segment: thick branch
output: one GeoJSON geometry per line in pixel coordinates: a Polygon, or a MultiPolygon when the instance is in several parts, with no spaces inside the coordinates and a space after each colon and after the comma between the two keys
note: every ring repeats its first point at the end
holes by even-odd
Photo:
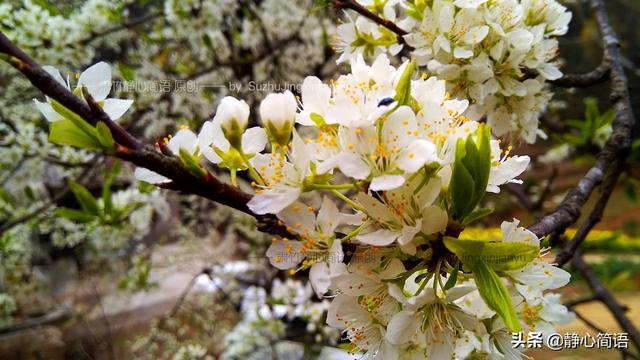
{"type": "Polygon", "coordinates": [[[623,169],[621,160],[617,160],[614,169],[600,189],[600,195],[597,202],[588,217],[578,230],[572,240],[567,244],[563,248],[556,256],[555,261],[559,266],[561,266],[568,262],[574,254],[578,247],[586,238],[589,233],[602,218],[605,209],[613,191],[616,183],[623,169]]]}
{"type": "Polygon", "coordinates": [[[611,64],[611,98],[616,116],[612,125],[613,131],[603,149],[597,157],[595,164],[570,192],[556,209],[551,213],[545,216],[529,229],[540,237],[547,235],[555,231],[562,231],[575,222],[580,217],[580,209],[585,203],[594,189],[603,179],[608,168],[618,159],[624,160],[629,152],[635,120],[631,106],[626,77],[622,65],[617,36],[609,24],[607,13],[602,0],[592,0],[592,4],[603,39],[605,51],[604,53],[605,61],[611,64]]]}

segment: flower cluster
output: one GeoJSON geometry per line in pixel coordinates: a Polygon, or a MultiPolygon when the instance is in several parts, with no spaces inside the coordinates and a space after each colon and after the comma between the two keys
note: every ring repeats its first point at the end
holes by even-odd
{"type": "MultiPolygon", "coordinates": [[[[554,0],[469,0],[399,1],[372,2],[369,8],[384,18],[395,22],[408,32],[403,39],[410,48],[412,57],[430,73],[450,82],[447,90],[456,96],[472,100],[470,112],[475,117],[485,117],[496,137],[515,132],[528,143],[533,143],[538,136],[546,136],[538,128],[538,116],[546,107],[552,95],[545,87],[545,81],[557,79],[562,75],[554,61],[558,54],[557,36],[567,33],[571,12],[554,0]],[[397,16],[394,10],[399,4],[402,16],[397,16]]],[[[362,17],[341,25],[338,29],[337,48],[343,51],[341,59],[346,60],[358,54],[373,55],[382,52],[397,53],[401,48],[387,30],[362,17]]]]}
{"type": "Polygon", "coordinates": [[[282,348],[286,328],[297,320],[306,324],[304,328],[291,330],[296,331],[303,331],[314,339],[316,344],[330,344],[335,345],[338,337],[338,331],[325,324],[326,315],[329,307],[329,301],[325,299],[320,301],[313,301],[313,292],[308,283],[290,279],[285,281],[275,279],[268,294],[264,287],[252,286],[244,291],[241,306],[243,317],[225,337],[225,350],[221,356],[225,359],[236,359],[240,358],[259,359],[274,357],[273,351],[277,352],[278,358],[283,358],[288,351],[282,348]],[[271,347],[269,343],[279,345],[271,347]]]}
{"type": "MultiPolygon", "coordinates": [[[[262,126],[248,128],[250,110],[245,102],[228,96],[221,101],[213,119],[204,123],[198,134],[183,128],[161,145],[178,156],[193,174],[202,174],[202,159],[230,171],[232,184],[236,184],[237,171],[249,171],[256,194],[247,205],[255,214],[275,214],[291,236],[273,238],[267,254],[272,265],[294,274],[306,271],[315,294],[332,298],[327,323],[341,329],[356,351],[368,352],[373,358],[388,359],[418,355],[433,358],[465,357],[473,352],[499,356],[516,356],[508,345],[510,333],[528,329],[549,334],[554,325],[571,319],[571,315],[558,301],[558,296],[542,294],[546,290],[559,288],[569,281],[568,273],[547,263],[538,238],[515,221],[502,223],[502,237],[495,239],[466,238],[464,227],[492,211],[478,206],[486,192],[499,192],[501,185],[512,182],[526,169],[530,157],[510,155],[510,147],[503,151],[498,140],[492,139],[489,126],[466,118],[469,101],[452,98],[444,80],[416,76],[416,63],[409,60],[396,69],[383,53],[369,66],[360,54],[351,60],[351,72],[326,85],[316,77],[306,77],[299,100],[289,92],[268,95],[258,108],[262,126]],[[319,203],[306,200],[308,194],[323,194],[319,203]]],[[[147,169],[136,170],[138,179],[156,184],[172,181],[147,169]]]]}
{"type": "Polygon", "coordinates": [[[47,6],[38,1],[27,0],[18,2],[3,2],[0,6],[0,28],[6,35],[23,48],[38,49],[36,56],[37,60],[44,60],[48,63],[59,64],[94,58],[97,51],[95,47],[87,46],[89,41],[99,33],[113,27],[113,22],[120,19],[120,11],[127,1],[117,0],[87,0],[67,15],[63,15],[55,6],[47,6]]]}

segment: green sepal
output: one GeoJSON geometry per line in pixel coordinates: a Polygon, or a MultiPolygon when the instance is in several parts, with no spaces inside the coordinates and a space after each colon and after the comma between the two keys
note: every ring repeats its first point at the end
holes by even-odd
{"type": "Polygon", "coordinates": [[[183,148],[180,148],[179,152],[179,156],[185,168],[194,175],[198,177],[202,177],[206,174],[199,164],[198,160],[187,151],[183,148]]]}

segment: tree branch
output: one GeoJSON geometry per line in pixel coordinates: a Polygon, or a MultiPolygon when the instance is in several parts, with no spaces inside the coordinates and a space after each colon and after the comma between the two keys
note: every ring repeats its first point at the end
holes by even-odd
{"type": "Polygon", "coordinates": [[[586,238],[589,233],[601,219],[608,202],[615,187],[615,185],[623,169],[623,164],[622,160],[617,160],[611,173],[605,181],[600,190],[600,197],[588,217],[578,230],[572,240],[567,244],[563,248],[556,256],[555,261],[559,266],[562,266],[570,260],[579,246],[586,238]]]}
{"type": "Polygon", "coordinates": [[[565,74],[559,79],[549,81],[551,84],[562,87],[571,88],[579,87],[580,88],[588,87],[602,83],[609,79],[611,68],[609,62],[604,59],[603,60],[600,65],[590,72],[583,74],[565,74]]]}
{"type": "Polygon", "coordinates": [[[72,313],[70,309],[65,306],[61,306],[46,314],[42,316],[38,317],[30,318],[21,322],[1,327],[0,328],[0,334],[5,334],[41,326],[50,324],[63,322],[70,319],[72,317],[72,313]]]}
{"type": "Polygon", "coordinates": [[[406,45],[405,41],[403,37],[409,33],[404,30],[397,25],[392,21],[383,18],[377,14],[371,11],[357,2],[352,0],[334,0],[333,2],[335,9],[348,9],[352,10],[356,12],[377,24],[382,26],[390,30],[396,34],[397,43],[406,45]]]}
{"type": "Polygon", "coordinates": [[[173,180],[162,187],[187,193],[198,195],[249,214],[256,218],[259,230],[287,237],[293,237],[274,215],[257,215],[252,213],[246,205],[252,196],[238,188],[222,182],[207,170],[203,177],[195,176],[183,167],[181,161],[176,156],[167,156],[144,144],[113,121],[109,117],[99,106],[92,105],[91,99],[87,102],[76,96],[68,89],[53,78],[26,54],[11,42],[4,34],[0,31],[0,52],[9,55],[9,63],[29,79],[33,85],[46,95],[57,101],[81,117],[90,124],[95,125],[102,120],[110,130],[117,144],[115,156],[141,167],[146,168],[173,180]]]}

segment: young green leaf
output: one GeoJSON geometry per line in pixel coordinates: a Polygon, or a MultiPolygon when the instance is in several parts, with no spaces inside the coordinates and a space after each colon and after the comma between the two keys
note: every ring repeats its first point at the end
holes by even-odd
{"type": "Polygon", "coordinates": [[[477,261],[472,270],[478,290],[482,298],[489,308],[493,310],[500,316],[507,327],[512,332],[518,332],[522,329],[516,312],[506,287],[498,275],[482,261],[477,261]]]}
{"type": "Polygon", "coordinates": [[[56,211],[56,215],[80,223],[87,223],[92,221],[96,219],[96,217],[83,211],[67,208],[57,208],[56,211]]]}
{"type": "Polygon", "coordinates": [[[538,256],[540,250],[539,247],[531,244],[520,242],[488,242],[482,249],[480,257],[487,265],[496,271],[516,270],[525,266],[538,256]]]}
{"type": "Polygon", "coordinates": [[[482,261],[493,270],[498,271],[516,270],[525,266],[538,256],[539,252],[539,247],[534,245],[520,242],[491,242],[480,240],[464,240],[451,237],[445,237],[443,241],[448,250],[455,254],[462,262],[465,270],[471,269],[477,261],[482,261]]]}
{"type": "Polygon", "coordinates": [[[100,209],[96,200],[88,190],[88,189],[72,180],[69,182],[69,186],[79,204],[81,205],[82,210],[89,214],[100,217],[103,215],[100,209]]]}
{"type": "Polygon", "coordinates": [[[83,119],[78,115],[65,107],[61,104],[55,100],[49,99],[50,102],[53,109],[65,118],[69,120],[78,127],[81,131],[97,140],[97,132],[95,128],[83,119]]]}
{"type": "Polygon", "coordinates": [[[447,249],[456,255],[462,263],[464,269],[468,271],[474,266],[475,262],[479,259],[486,242],[475,240],[466,240],[450,237],[444,237],[443,241],[447,249]]]}
{"type": "Polygon", "coordinates": [[[451,180],[449,190],[451,203],[452,215],[454,219],[461,219],[466,215],[470,200],[474,197],[475,185],[473,177],[465,165],[463,161],[466,154],[465,141],[459,138],[456,148],[456,159],[453,165],[451,180]]]}
{"type": "Polygon", "coordinates": [[[410,105],[411,101],[411,79],[416,67],[416,64],[413,60],[408,63],[401,76],[396,87],[396,93],[394,99],[397,101],[399,106],[404,105],[410,105]]]}
{"type": "Polygon", "coordinates": [[[102,190],[102,198],[104,206],[104,212],[105,216],[109,216],[113,220],[113,205],[111,187],[113,183],[120,171],[121,167],[120,161],[116,160],[113,164],[111,170],[105,173],[105,178],[102,190]]]}
{"type": "Polygon", "coordinates": [[[63,145],[67,145],[83,149],[92,150],[102,150],[102,145],[98,139],[86,133],[79,128],[71,121],[67,119],[63,119],[50,124],[50,128],[49,141],[56,144],[63,145]]]}

